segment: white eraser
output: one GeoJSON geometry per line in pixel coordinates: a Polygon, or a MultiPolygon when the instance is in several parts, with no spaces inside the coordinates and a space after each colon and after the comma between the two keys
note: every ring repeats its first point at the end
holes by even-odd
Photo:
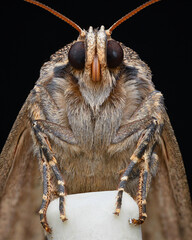
{"type": "Polygon", "coordinates": [[[61,221],[59,213],[59,199],[56,199],[50,203],[47,212],[47,219],[48,223],[52,230],[52,233],[47,235],[48,240],[117,240],[142,240],[141,226],[129,225],[129,219],[133,218],[138,219],[139,215],[138,207],[136,203],[131,196],[124,192],[121,211],[119,216],[114,215],[117,191],[104,191],[102,192],[95,192],[78,194],[68,195],[65,198],[65,204],[66,216],[68,220],[64,222],[61,221]]]}

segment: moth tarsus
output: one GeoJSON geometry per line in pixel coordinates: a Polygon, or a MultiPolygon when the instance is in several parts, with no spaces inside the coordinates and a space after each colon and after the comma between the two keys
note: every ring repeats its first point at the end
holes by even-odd
{"type": "Polygon", "coordinates": [[[167,239],[188,240],[192,239],[192,229],[190,225],[192,219],[191,202],[183,162],[176,139],[164,106],[163,96],[159,91],[155,90],[150,69],[133,50],[114,40],[111,36],[113,30],[120,24],[144,8],[158,1],[154,0],[149,1],[119,20],[106,31],[103,25],[98,29],[83,30],[71,20],[43,4],[33,0],[25,0],[51,12],[75,28],[80,34],[77,40],[67,45],[51,56],[50,61],[42,66],[40,76],[22,108],[15,122],[1,154],[0,161],[0,216],[0,238],[5,239],[14,239],[27,240],[41,239],[42,231],[37,217],[34,213],[39,206],[38,200],[42,198],[42,203],[39,211],[41,223],[46,232],[51,233],[51,227],[47,224],[46,214],[49,203],[58,196],[61,222],[67,220],[65,209],[65,201],[66,191],[70,194],[85,192],[114,190],[118,186],[115,215],[119,215],[121,208],[124,191],[129,193],[137,202],[139,209],[139,219],[128,219],[129,224],[139,225],[143,223],[143,239],[156,239],[157,234],[159,240],[167,239]],[[38,183],[39,169],[42,177],[43,184],[38,183]],[[43,187],[43,198],[40,193],[41,184],[43,187]],[[149,211],[149,221],[145,222],[149,211]]]}

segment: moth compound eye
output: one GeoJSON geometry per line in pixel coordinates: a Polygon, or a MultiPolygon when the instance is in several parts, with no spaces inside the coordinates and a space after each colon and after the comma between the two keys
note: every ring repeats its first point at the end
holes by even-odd
{"type": "Polygon", "coordinates": [[[109,40],[107,43],[107,64],[109,68],[114,68],[120,65],[123,60],[123,52],[122,48],[119,43],[114,40],[109,40]]]}
{"type": "Polygon", "coordinates": [[[84,68],[85,62],[85,50],[84,43],[83,41],[79,41],[75,43],[71,46],[71,47],[68,54],[68,58],[69,62],[74,68],[79,69],[79,70],[84,68]]]}

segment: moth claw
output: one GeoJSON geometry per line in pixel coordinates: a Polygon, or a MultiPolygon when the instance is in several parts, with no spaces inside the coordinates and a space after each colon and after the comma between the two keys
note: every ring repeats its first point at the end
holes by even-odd
{"type": "Polygon", "coordinates": [[[66,216],[64,215],[60,215],[60,220],[61,218],[62,222],[64,222],[68,220],[66,216]]]}
{"type": "Polygon", "coordinates": [[[118,207],[113,214],[117,216],[119,216],[120,210],[118,207]]]}
{"type": "Polygon", "coordinates": [[[117,216],[119,216],[119,213],[115,212],[113,214],[117,216]]]}
{"type": "Polygon", "coordinates": [[[49,226],[47,222],[41,222],[41,223],[43,227],[47,233],[51,234],[52,230],[49,226]]]}
{"type": "Polygon", "coordinates": [[[52,231],[51,228],[47,227],[45,228],[46,232],[48,232],[50,235],[52,231]]]}
{"type": "Polygon", "coordinates": [[[138,218],[140,219],[133,219],[135,218],[131,219],[128,220],[129,224],[134,224],[135,226],[138,225],[142,224],[144,221],[145,220],[138,218]]]}

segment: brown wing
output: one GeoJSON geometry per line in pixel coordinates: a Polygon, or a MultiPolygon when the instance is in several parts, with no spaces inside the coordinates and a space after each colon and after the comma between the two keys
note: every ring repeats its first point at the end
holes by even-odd
{"type": "Polygon", "coordinates": [[[28,99],[23,106],[15,122],[3,149],[0,158],[0,239],[5,240],[39,240],[43,239],[43,233],[39,222],[38,209],[41,203],[41,199],[40,182],[37,159],[33,156],[32,149],[32,139],[30,133],[29,123],[27,119],[27,113],[28,99]]]}
{"type": "Polygon", "coordinates": [[[187,180],[183,162],[182,158],[177,141],[174,134],[169,118],[165,111],[165,124],[162,136],[162,140],[160,145],[157,150],[158,155],[160,164],[158,173],[154,180],[152,187],[152,191],[149,193],[147,206],[148,218],[143,227],[143,232],[144,240],[162,240],[166,239],[173,240],[192,240],[192,211],[191,202],[187,180]]]}

